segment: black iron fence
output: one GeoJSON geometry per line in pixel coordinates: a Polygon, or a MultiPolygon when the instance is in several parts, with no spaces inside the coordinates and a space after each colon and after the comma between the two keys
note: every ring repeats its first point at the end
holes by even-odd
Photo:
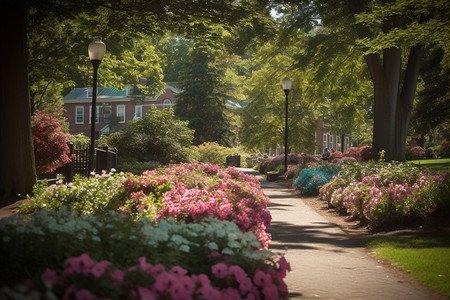
{"type": "MultiPolygon", "coordinates": [[[[38,181],[45,179],[51,184],[57,182],[57,174],[62,174],[64,182],[72,182],[75,174],[78,174],[87,178],[90,174],[89,163],[89,156],[90,146],[89,144],[76,147],[69,141],[68,146],[70,150],[70,157],[72,158],[72,162],[65,165],[57,169],[53,172],[38,177],[38,181]]],[[[108,172],[113,168],[117,168],[117,155],[118,153],[116,148],[109,147],[105,145],[101,148],[95,148],[94,163],[96,173],[100,173],[104,170],[108,172]]]]}

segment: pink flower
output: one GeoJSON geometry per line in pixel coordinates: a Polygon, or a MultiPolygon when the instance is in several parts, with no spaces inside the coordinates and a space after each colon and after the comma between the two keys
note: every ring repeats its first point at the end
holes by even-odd
{"type": "Polygon", "coordinates": [[[244,278],[240,281],[238,282],[240,283],[239,287],[239,291],[240,291],[242,295],[244,295],[251,290],[251,289],[253,285],[251,279],[247,277],[248,278],[244,278]]]}
{"type": "Polygon", "coordinates": [[[91,270],[93,275],[97,278],[98,278],[103,275],[105,271],[111,264],[109,261],[103,260],[95,265],[91,270]]]}
{"type": "Polygon", "coordinates": [[[96,300],[99,298],[96,295],[92,294],[89,290],[85,289],[83,289],[76,292],[75,296],[77,300],[96,300]]]}
{"type": "Polygon", "coordinates": [[[150,300],[157,299],[157,294],[156,292],[151,290],[147,288],[141,287],[139,285],[138,290],[138,291],[140,298],[141,299],[145,299],[150,300]]]}
{"type": "Polygon", "coordinates": [[[266,274],[262,271],[258,269],[257,271],[256,269],[255,275],[253,278],[254,283],[258,286],[260,286],[262,287],[272,282],[272,281],[269,275],[266,274]]]}
{"type": "Polygon", "coordinates": [[[53,286],[57,283],[59,278],[58,277],[56,271],[52,270],[47,268],[45,272],[42,274],[41,278],[43,282],[47,281],[51,283],[53,286]]]}
{"type": "Polygon", "coordinates": [[[111,274],[111,278],[115,281],[114,284],[117,287],[121,286],[123,283],[123,281],[125,274],[122,270],[116,270],[111,274]]]}
{"type": "Polygon", "coordinates": [[[270,283],[268,283],[264,285],[262,290],[264,295],[264,299],[270,300],[271,299],[275,300],[280,298],[279,297],[277,288],[274,284],[270,283]]]}
{"type": "Polygon", "coordinates": [[[70,267],[65,270],[69,269],[69,274],[71,274],[74,272],[79,274],[83,272],[83,274],[88,275],[90,268],[96,263],[85,253],[84,252],[81,256],[77,257],[68,258],[65,262],[65,265],[70,265],[68,266],[70,267]]]}
{"type": "Polygon", "coordinates": [[[226,265],[222,263],[218,263],[218,264],[212,266],[211,269],[213,274],[218,278],[222,278],[230,274],[226,265]]]}

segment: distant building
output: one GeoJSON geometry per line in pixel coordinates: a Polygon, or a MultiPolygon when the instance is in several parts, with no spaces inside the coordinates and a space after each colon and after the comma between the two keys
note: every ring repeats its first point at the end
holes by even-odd
{"type": "MultiPolygon", "coordinates": [[[[165,86],[163,94],[158,94],[153,97],[144,97],[141,95],[132,95],[132,89],[126,88],[124,91],[109,87],[98,88],[96,108],[97,109],[95,126],[96,136],[103,134],[107,134],[122,129],[130,121],[140,118],[145,115],[153,104],[159,109],[169,108],[174,106],[176,102],[175,95],[180,92],[176,87],[170,86],[165,86]]],[[[82,133],[90,138],[91,132],[92,92],[92,88],[75,88],[63,97],[65,112],[65,116],[69,123],[70,134],[77,134],[82,133]]]]}
{"type": "Polygon", "coordinates": [[[326,125],[322,120],[319,120],[319,127],[316,133],[316,143],[322,154],[325,148],[332,149],[338,151],[343,152],[348,149],[352,146],[351,142],[351,138],[345,135],[343,141],[341,136],[335,133],[331,127],[326,125]]]}

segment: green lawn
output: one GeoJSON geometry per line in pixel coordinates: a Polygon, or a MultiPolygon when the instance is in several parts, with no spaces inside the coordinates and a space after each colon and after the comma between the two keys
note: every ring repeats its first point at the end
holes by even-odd
{"type": "Polygon", "coordinates": [[[420,160],[408,161],[415,164],[421,167],[423,167],[431,171],[434,171],[440,173],[450,172],[450,159],[449,158],[445,159],[432,159],[420,160]]]}
{"type": "Polygon", "coordinates": [[[450,297],[450,237],[424,237],[418,238],[392,237],[374,236],[363,241],[364,245],[370,249],[380,258],[384,260],[390,261],[396,266],[405,270],[426,286],[444,296],[450,297]]]}

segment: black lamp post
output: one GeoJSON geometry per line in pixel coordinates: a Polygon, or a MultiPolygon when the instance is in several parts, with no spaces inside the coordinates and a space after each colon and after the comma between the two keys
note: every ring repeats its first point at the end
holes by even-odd
{"type": "Polygon", "coordinates": [[[89,166],[90,172],[94,171],[95,132],[96,109],[97,87],[97,72],[106,51],[106,46],[100,39],[96,39],[89,44],[88,49],[89,57],[93,66],[93,82],[92,99],[91,122],[91,128],[89,166]]]}
{"type": "Polygon", "coordinates": [[[292,85],[292,81],[288,78],[284,78],[282,81],[282,87],[284,91],[286,97],[285,112],[285,166],[284,170],[285,174],[287,172],[288,160],[288,96],[292,85]]]}

